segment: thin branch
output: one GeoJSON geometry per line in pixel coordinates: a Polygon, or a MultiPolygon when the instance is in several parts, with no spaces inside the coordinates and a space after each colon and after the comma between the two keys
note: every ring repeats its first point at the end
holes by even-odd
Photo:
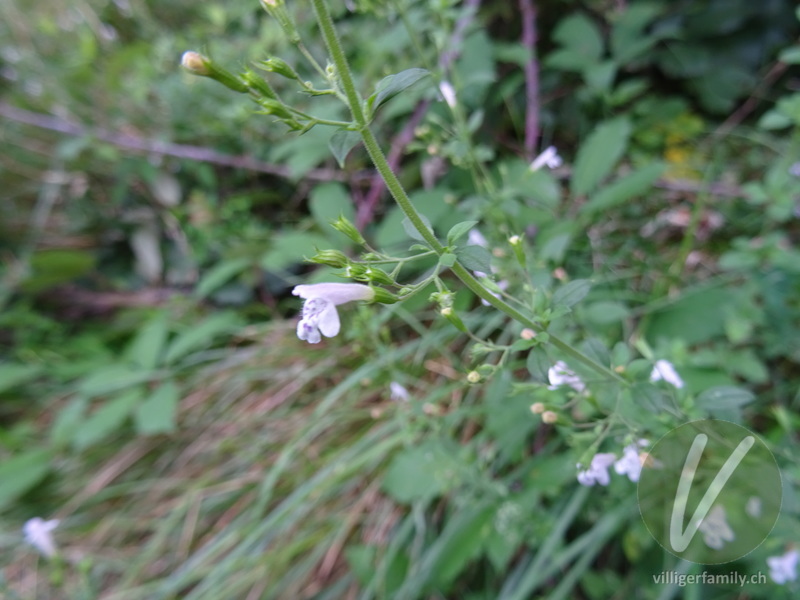
{"type": "MultiPolygon", "coordinates": [[[[96,128],[92,128],[60,118],[19,108],[0,101],[0,117],[16,122],[72,136],[89,136],[120,148],[135,152],[160,155],[268,174],[291,179],[294,175],[289,167],[267,163],[245,155],[234,156],[221,153],[205,147],[172,143],[96,128]]],[[[371,173],[345,173],[332,169],[313,169],[304,174],[304,178],[319,181],[361,181],[372,178],[371,173]]]]}
{"type": "Polygon", "coordinates": [[[529,59],[525,65],[526,112],[525,121],[525,133],[524,146],[527,159],[532,160],[536,153],[536,149],[539,136],[539,68],[536,50],[537,39],[536,20],[537,15],[534,0],[519,0],[522,22],[522,44],[526,49],[529,55],[529,59]]]}
{"type": "MultiPolygon", "coordinates": [[[[456,23],[448,45],[448,49],[442,52],[439,61],[439,67],[444,73],[458,57],[460,47],[467,30],[478,10],[481,0],[466,0],[464,11],[456,23]]],[[[392,171],[397,171],[406,146],[414,140],[414,131],[422,120],[431,104],[431,100],[422,100],[417,105],[411,117],[399,134],[392,140],[387,158],[392,171]]],[[[385,188],[385,184],[380,174],[376,173],[373,177],[370,187],[362,202],[358,206],[356,221],[356,227],[362,228],[372,221],[376,207],[385,188]]]]}

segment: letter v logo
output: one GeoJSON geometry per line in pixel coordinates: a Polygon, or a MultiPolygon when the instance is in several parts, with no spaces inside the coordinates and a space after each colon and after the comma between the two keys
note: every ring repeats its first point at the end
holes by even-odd
{"type": "Polygon", "coordinates": [[[708,441],[708,435],[700,433],[696,436],[689,451],[679,480],[670,521],[669,542],[675,552],[683,552],[689,545],[725,485],[733,473],[755,442],[755,438],[750,436],[743,438],[717,474],[695,510],[685,530],[682,529],[688,500],[696,473],[704,450],[708,441]]]}

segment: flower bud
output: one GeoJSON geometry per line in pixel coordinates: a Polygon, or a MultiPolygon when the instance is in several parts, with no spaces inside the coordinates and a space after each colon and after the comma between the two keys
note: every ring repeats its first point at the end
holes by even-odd
{"type": "Polygon", "coordinates": [[[540,402],[536,402],[531,405],[530,409],[533,414],[541,414],[545,412],[545,407],[544,403],[540,402]]]}
{"type": "Polygon", "coordinates": [[[264,97],[272,99],[277,99],[277,95],[267,81],[255,73],[248,70],[240,76],[244,82],[252,91],[260,93],[264,97]]]}
{"type": "Polygon", "coordinates": [[[393,294],[386,290],[382,288],[373,288],[375,295],[373,301],[375,303],[388,304],[392,304],[398,302],[399,298],[393,294]]]}
{"type": "Polygon", "coordinates": [[[280,101],[267,97],[258,99],[257,103],[262,107],[261,114],[273,115],[282,119],[293,119],[292,114],[280,101]]]}
{"type": "Polygon", "coordinates": [[[379,268],[368,266],[365,273],[368,281],[372,283],[384,285],[395,285],[396,282],[386,273],[379,268]]]}
{"type": "Polygon", "coordinates": [[[537,335],[535,331],[529,328],[525,328],[520,332],[520,337],[524,340],[530,340],[534,339],[537,335]]]}
{"type": "Polygon", "coordinates": [[[517,235],[513,235],[508,240],[510,245],[511,245],[518,262],[522,267],[526,267],[526,257],[523,246],[523,241],[521,236],[517,235]]]}
{"type": "Polygon", "coordinates": [[[272,57],[267,60],[262,62],[261,64],[264,69],[269,72],[273,72],[289,79],[300,81],[299,75],[296,72],[290,65],[280,58],[276,57],[272,57]]]}
{"type": "Polygon", "coordinates": [[[467,381],[472,384],[475,384],[480,382],[481,380],[481,376],[478,372],[473,370],[474,371],[469,372],[467,376],[467,381]]]}
{"type": "Polygon", "coordinates": [[[440,314],[443,316],[460,331],[464,333],[468,332],[466,327],[460,318],[450,306],[441,309],[440,314]]]}
{"type": "Polygon", "coordinates": [[[336,221],[331,222],[331,226],[338,231],[342,233],[356,243],[361,245],[365,244],[365,240],[356,227],[346,218],[341,214],[336,221]]]}
{"type": "Polygon", "coordinates": [[[544,411],[542,414],[542,421],[547,424],[555,424],[558,420],[558,416],[556,412],[550,411],[544,411]]]}
{"type": "Polygon", "coordinates": [[[247,93],[249,89],[237,76],[223,68],[207,57],[193,51],[188,51],[183,54],[181,64],[186,70],[193,74],[200,76],[208,77],[217,81],[234,91],[241,93],[247,93]]]}
{"type": "Polygon", "coordinates": [[[350,262],[346,255],[337,250],[329,249],[327,250],[319,251],[307,261],[318,264],[322,264],[337,268],[342,268],[347,266],[350,262]]]}
{"type": "Polygon", "coordinates": [[[284,0],[260,0],[262,6],[272,17],[276,19],[291,43],[297,45],[300,41],[300,37],[293,22],[291,17],[285,7],[284,0]]]}

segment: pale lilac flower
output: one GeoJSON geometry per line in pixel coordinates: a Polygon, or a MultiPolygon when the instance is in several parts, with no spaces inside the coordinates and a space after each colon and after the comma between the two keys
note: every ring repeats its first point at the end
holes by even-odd
{"type": "Polygon", "coordinates": [[[650,376],[650,381],[654,382],[662,380],[680,389],[684,387],[684,383],[672,364],[668,361],[663,359],[656,362],[650,376]]]}
{"type": "Polygon", "coordinates": [[[549,146],[533,160],[529,167],[530,171],[536,171],[545,166],[552,169],[559,167],[562,163],[562,158],[558,155],[557,150],[554,146],[549,146]]]}
{"type": "Polygon", "coordinates": [[[488,242],[484,236],[476,229],[471,229],[468,234],[468,245],[477,245],[486,248],[488,247],[488,242]]]}
{"type": "Polygon", "coordinates": [[[308,285],[299,285],[295,287],[292,294],[305,299],[301,319],[297,327],[297,334],[300,339],[315,344],[321,341],[321,334],[327,337],[333,337],[337,335],[340,329],[340,321],[336,306],[345,303],[358,300],[373,300],[375,296],[374,290],[366,285],[346,283],[320,283],[308,285]]]}
{"type": "Polygon", "coordinates": [[[745,508],[746,513],[753,518],[759,518],[762,513],[762,503],[761,498],[756,496],[752,496],[747,500],[745,508]]]}
{"type": "Polygon", "coordinates": [[[585,385],[578,375],[573,372],[563,361],[557,361],[554,366],[548,370],[548,377],[550,384],[549,389],[554,390],[561,386],[566,385],[573,388],[576,392],[583,392],[585,389],[585,385]]]}
{"type": "Polygon", "coordinates": [[[636,443],[625,446],[623,450],[623,456],[614,463],[615,470],[618,474],[625,475],[634,483],[639,481],[642,467],[642,460],[640,454],[640,448],[644,447],[648,444],[648,440],[640,439],[636,443]]]}
{"type": "Polygon", "coordinates": [[[734,533],[726,521],[726,515],[724,507],[720,505],[715,505],[708,513],[701,523],[698,529],[702,533],[705,544],[710,548],[718,550],[722,548],[726,542],[734,541],[735,537],[734,533]]]}
{"type": "Polygon", "coordinates": [[[393,401],[407,402],[410,398],[410,395],[407,389],[403,385],[393,380],[390,384],[390,396],[393,401]]]}
{"type": "MultiPolygon", "coordinates": [[[[616,456],[612,453],[598,453],[592,458],[589,469],[579,470],[577,477],[578,481],[581,485],[588,486],[592,486],[597,483],[606,487],[610,482],[610,477],[608,471],[609,467],[614,463],[616,456]]],[[[581,465],[579,463],[576,468],[581,469],[581,465]]]]}
{"type": "Polygon", "coordinates": [[[454,89],[452,85],[447,81],[442,81],[439,86],[439,90],[443,98],[450,108],[455,108],[457,102],[456,99],[456,94],[454,89]]]}
{"type": "Polygon", "coordinates": [[[800,554],[796,549],[792,549],[780,556],[775,556],[767,558],[767,564],[770,569],[770,576],[774,582],[782,585],[789,581],[793,581],[797,579],[797,566],[800,559],[800,554]]]}
{"type": "Polygon", "coordinates": [[[59,524],[59,520],[50,520],[46,521],[38,517],[29,520],[24,524],[23,531],[25,539],[28,543],[34,546],[40,553],[49,558],[54,556],[57,552],[55,543],[53,539],[52,532],[59,524]]]}

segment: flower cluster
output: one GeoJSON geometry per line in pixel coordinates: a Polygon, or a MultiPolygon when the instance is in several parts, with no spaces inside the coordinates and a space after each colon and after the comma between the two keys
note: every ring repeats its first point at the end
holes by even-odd
{"type": "Polygon", "coordinates": [[[565,385],[570,387],[581,394],[585,389],[585,385],[578,375],[573,371],[562,361],[557,361],[555,365],[548,370],[549,389],[554,390],[565,385]]]}
{"type": "Polygon", "coordinates": [[[609,468],[613,465],[616,473],[627,476],[633,482],[638,482],[645,456],[641,452],[641,448],[647,446],[649,442],[641,438],[636,443],[625,446],[623,450],[622,457],[618,459],[614,453],[597,453],[592,459],[588,468],[584,469],[580,463],[575,466],[579,469],[577,476],[578,481],[581,485],[590,486],[597,484],[607,486],[610,482],[609,468]]]}
{"type": "Polygon", "coordinates": [[[722,549],[725,543],[735,540],[735,534],[727,522],[726,518],[727,516],[724,507],[720,505],[714,505],[700,524],[698,529],[703,536],[703,540],[707,546],[713,549],[718,550],[722,549]]]}

